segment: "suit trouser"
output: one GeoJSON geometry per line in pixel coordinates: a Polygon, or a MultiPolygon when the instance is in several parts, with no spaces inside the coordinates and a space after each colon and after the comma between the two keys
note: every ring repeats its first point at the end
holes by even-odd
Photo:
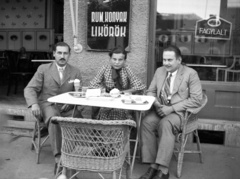
{"type": "Polygon", "coordinates": [[[169,166],[173,153],[175,141],[175,136],[179,130],[180,128],[180,118],[176,113],[172,113],[162,118],[158,116],[154,110],[152,110],[143,118],[141,126],[142,151],[142,161],[145,163],[149,163],[153,164],[154,163],[169,167],[169,166]]]}
{"type": "MultiPolygon", "coordinates": [[[[61,153],[62,138],[60,125],[56,123],[53,123],[50,121],[51,117],[55,116],[70,117],[71,117],[73,113],[73,109],[70,110],[66,112],[60,112],[60,109],[62,105],[50,105],[43,109],[42,108],[43,114],[43,118],[48,127],[49,137],[52,150],[54,156],[60,155],[61,153]]],[[[82,117],[81,112],[76,109],[76,110],[73,117],[82,117]]]]}

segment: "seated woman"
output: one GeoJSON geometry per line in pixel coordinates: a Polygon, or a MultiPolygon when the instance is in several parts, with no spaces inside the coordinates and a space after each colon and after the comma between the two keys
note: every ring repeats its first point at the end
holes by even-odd
{"type": "MultiPolygon", "coordinates": [[[[105,88],[106,92],[110,92],[112,89],[117,88],[122,93],[126,93],[126,92],[134,94],[143,92],[143,91],[146,87],[134,74],[130,68],[126,63],[127,54],[124,48],[123,48],[119,46],[112,49],[109,53],[110,58],[109,60],[109,64],[103,65],[101,69],[90,83],[90,88],[105,88]]],[[[133,117],[132,116],[129,111],[120,109],[103,108],[99,109],[94,107],[92,111],[92,118],[95,118],[103,120],[117,120],[130,119],[133,117]]]]}

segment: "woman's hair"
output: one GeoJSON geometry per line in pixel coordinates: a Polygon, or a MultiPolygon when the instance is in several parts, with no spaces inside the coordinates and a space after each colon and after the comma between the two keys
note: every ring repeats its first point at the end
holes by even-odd
{"type": "Polygon", "coordinates": [[[68,47],[69,51],[70,52],[71,52],[71,48],[70,47],[67,43],[63,42],[60,42],[56,43],[53,47],[53,51],[56,51],[57,46],[68,47]]]}
{"type": "Polygon", "coordinates": [[[182,57],[180,49],[176,46],[172,45],[170,45],[163,49],[163,52],[166,51],[171,51],[175,52],[175,54],[177,58],[182,57]]]}
{"type": "Polygon", "coordinates": [[[122,53],[123,54],[124,54],[126,60],[127,56],[127,53],[124,48],[120,47],[122,46],[118,46],[114,48],[109,52],[110,59],[112,57],[113,53],[118,54],[122,53]]]}

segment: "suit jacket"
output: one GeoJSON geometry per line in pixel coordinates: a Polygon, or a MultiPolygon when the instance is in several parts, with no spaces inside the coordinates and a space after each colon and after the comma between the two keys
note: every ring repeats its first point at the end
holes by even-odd
{"type": "MultiPolygon", "coordinates": [[[[184,65],[180,65],[175,79],[172,93],[171,102],[170,102],[173,108],[176,113],[183,117],[183,113],[187,108],[191,108],[198,107],[201,105],[202,95],[202,89],[200,80],[196,71],[184,65]]],[[[156,71],[154,75],[153,79],[147,91],[147,95],[155,96],[159,101],[159,99],[160,93],[163,87],[165,78],[167,77],[167,73],[168,73],[165,68],[166,67],[159,67],[156,71]]]]}
{"type": "Polygon", "coordinates": [[[62,84],[61,84],[58,70],[55,62],[47,64],[44,64],[39,66],[36,72],[31,80],[25,88],[24,90],[24,94],[28,107],[30,107],[34,104],[39,104],[42,110],[51,105],[51,103],[47,101],[48,98],[59,94],[74,90],[74,85],[72,81],[70,84],[70,80],[78,79],[81,81],[81,77],[80,70],[75,67],[70,65],[71,64],[67,64],[65,69],[64,71],[63,80],[62,84]]]}

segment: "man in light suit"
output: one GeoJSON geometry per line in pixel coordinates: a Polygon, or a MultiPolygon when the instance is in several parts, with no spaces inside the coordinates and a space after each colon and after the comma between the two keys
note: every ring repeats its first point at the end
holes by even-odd
{"type": "Polygon", "coordinates": [[[180,130],[181,120],[183,116],[183,112],[190,107],[198,107],[201,105],[202,93],[202,89],[200,80],[196,71],[188,67],[181,64],[182,59],[181,56],[181,52],[177,46],[168,46],[163,51],[163,66],[157,69],[147,92],[147,95],[157,97],[152,108],[144,118],[141,125],[142,149],[142,161],[145,163],[150,163],[150,167],[146,173],[139,178],[142,179],[169,179],[169,172],[168,170],[174,148],[175,140],[175,136],[180,130]],[[167,85],[168,78],[169,80],[167,85]]]}
{"type": "MultiPolygon", "coordinates": [[[[73,105],[54,104],[47,101],[48,98],[59,94],[74,90],[74,84],[71,82],[75,79],[79,79],[81,82],[81,77],[80,70],[72,65],[68,64],[71,49],[69,45],[63,42],[58,42],[53,48],[53,56],[55,57],[55,61],[51,63],[47,64],[40,65],[33,77],[24,90],[24,94],[28,107],[32,109],[32,114],[36,117],[40,119],[42,118],[47,125],[52,149],[56,164],[58,163],[61,153],[61,130],[59,125],[51,123],[51,116],[71,116],[73,111],[73,105]]],[[[76,117],[81,117],[81,114],[77,109],[74,115],[76,117]]]]}

